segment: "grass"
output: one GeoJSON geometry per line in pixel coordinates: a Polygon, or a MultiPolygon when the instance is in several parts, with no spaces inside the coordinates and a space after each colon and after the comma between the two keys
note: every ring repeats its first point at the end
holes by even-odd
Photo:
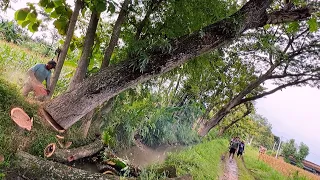
{"type": "Polygon", "coordinates": [[[5,161],[0,164],[0,170],[2,166],[3,167],[7,167],[10,165],[10,161],[13,156],[13,153],[17,150],[23,150],[28,151],[35,155],[39,156],[43,154],[43,149],[54,137],[55,133],[50,130],[41,123],[40,119],[37,115],[37,106],[28,104],[21,95],[17,87],[9,83],[2,79],[0,79],[0,154],[4,155],[5,161]],[[25,130],[20,129],[10,118],[10,110],[14,107],[21,107],[30,117],[34,117],[34,121],[32,130],[30,132],[25,130]]]}
{"type": "Polygon", "coordinates": [[[201,180],[214,179],[218,179],[220,175],[221,175],[223,171],[223,167],[221,159],[221,155],[227,151],[228,147],[228,141],[224,139],[217,139],[210,141],[199,144],[189,148],[179,153],[174,153],[169,155],[165,163],[169,165],[175,165],[177,169],[177,175],[191,174],[193,177],[193,179],[201,180]]]}
{"type": "MultiPolygon", "coordinates": [[[[258,150],[247,145],[244,156],[244,161],[246,166],[251,173],[251,174],[255,179],[259,179],[278,180],[284,180],[288,178],[282,175],[282,174],[275,170],[270,166],[265,163],[261,160],[258,160],[258,154],[259,156],[258,150]]],[[[243,171],[243,169],[240,169],[241,174],[245,174],[243,171]]]]}
{"type": "Polygon", "coordinates": [[[238,176],[239,180],[255,180],[254,176],[250,173],[250,171],[246,168],[244,163],[243,163],[242,159],[238,158],[235,158],[237,163],[238,169],[238,176]]]}
{"type": "MultiPolygon", "coordinates": [[[[37,114],[38,107],[36,105],[32,105],[26,102],[20,91],[21,91],[25,75],[28,69],[37,63],[46,63],[49,59],[39,54],[11,43],[5,42],[0,40],[0,155],[4,155],[5,161],[0,164],[0,179],[4,176],[5,170],[8,170],[12,164],[12,160],[14,159],[14,153],[18,150],[22,150],[36,156],[43,156],[43,150],[49,143],[56,142],[55,135],[58,134],[49,127],[45,125],[37,114]],[[22,130],[14,123],[10,117],[10,110],[14,107],[19,107],[25,110],[28,115],[34,119],[33,126],[31,131],[22,130]]],[[[81,140],[78,132],[79,130],[77,126],[71,128],[67,135],[68,140],[74,141],[72,147],[85,144],[87,141],[91,141],[93,136],[85,140],[81,140]]],[[[58,82],[56,95],[64,91],[67,86],[69,81],[68,77],[65,77],[65,71],[70,70],[67,68],[63,70],[61,78],[58,82]]]]}
{"type": "MultiPolygon", "coordinates": [[[[307,179],[301,174],[303,173],[298,173],[294,171],[291,171],[291,173],[281,173],[284,169],[293,168],[295,171],[298,167],[293,166],[284,162],[280,163],[281,160],[276,159],[271,157],[271,160],[270,158],[266,159],[273,162],[267,163],[263,161],[267,161],[261,157],[258,160],[259,152],[258,154],[258,149],[252,148],[254,147],[247,146],[244,156],[244,163],[239,159],[237,160],[239,175],[239,179],[242,180],[260,179],[262,180],[266,179],[271,180],[303,180],[307,179]],[[272,163],[274,164],[269,164],[272,163]]],[[[313,179],[314,177],[315,179],[319,178],[312,174],[314,176],[313,178],[309,177],[308,179],[313,179]]],[[[264,155],[268,157],[270,156],[264,155]]],[[[303,171],[302,169],[299,170],[303,171]]]]}

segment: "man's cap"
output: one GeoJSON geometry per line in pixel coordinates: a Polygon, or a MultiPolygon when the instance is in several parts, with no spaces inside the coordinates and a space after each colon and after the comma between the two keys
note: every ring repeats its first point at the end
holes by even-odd
{"type": "Polygon", "coordinates": [[[54,69],[56,66],[56,62],[52,60],[50,60],[50,62],[49,60],[47,64],[49,64],[53,66],[54,69]]]}

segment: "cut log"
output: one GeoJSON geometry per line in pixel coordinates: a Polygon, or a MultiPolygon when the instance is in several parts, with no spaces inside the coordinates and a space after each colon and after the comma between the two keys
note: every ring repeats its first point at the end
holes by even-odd
{"type": "Polygon", "coordinates": [[[33,123],[33,118],[29,119],[31,118],[25,113],[23,109],[16,107],[17,108],[12,108],[11,111],[11,117],[12,119],[17,125],[23,129],[25,129],[29,131],[31,130],[33,123]]]}
{"type": "Polygon", "coordinates": [[[91,156],[102,150],[104,145],[103,144],[100,140],[97,140],[92,143],[85,146],[77,147],[79,148],[67,149],[62,149],[58,148],[56,144],[54,143],[49,144],[44,150],[44,156],[49,159],[59,162],[72,162],[72,161],[91,156]]]}
{"type": "Polygon", "coordinates": [[[39,108],[38,113],[41,118],[40,119],[44,121],[44,123],[51,127],[56,131],[60,133],[64,133],[65,131],[61,126],[54,121],[50,115],[51,114],[49,114],[41,108],[39,108]]]}
{"type": "Polygon", "coordinates": [[[31,155],[27,153],[19,150],[16,154],[16,159],[14,163],[15,166],[13,167],[19,175],[30,178],[30,179],[47,180],[59,179],[60,180],[76,180],[74,179],[81,180],[87,179],[108,180],[116,180],[120,179],[119,177],[110,175],[97,173],[93,173],[86,171],[74,168],[58,163],[50,161],[37,157],[31,155]]]}

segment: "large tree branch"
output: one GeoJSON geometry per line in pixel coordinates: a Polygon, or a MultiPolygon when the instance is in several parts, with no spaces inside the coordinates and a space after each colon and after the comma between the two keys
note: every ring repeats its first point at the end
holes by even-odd
{"type": "Polygon", "coordinates": [[[228,129],[235,124],[247,116],[252,112],[253,107],[252,103],[246,103],[246,112],[240,117],[236,119],[226,126],[224,128],[223,126],[219,133],[221,135],[228,129]]]}
{"type": "Polygon", "coordinates": [[[267,24],[277,24],[289,22],[292,22],[293,18],[295,22],[295,20],[304,20],[310,17],[311,13],[315,12],[316,10],[316,9],[309,7],[303,7],[305,8],[301,8],[290,11],[286,11],[282,10],[276,11],[269,14],[268,15],[268,19],[267,24]]]}
{"type": "MultiPolygon", "coordinates": [[[[260,27],[267,24],[269,15],[265,12],[269,6],[271,1],[265,0],[252,0],[247,3],[237,12],[231,16],[215,23],[205,27],[200,30],[176,39],[171,43],[172,51],[166,53],[156,52],[151,56],[149,61],[144,70],[133,68],[134,60],[121,62],[117,65],[106,68],[92,77],[88,78],[81,83],[72,91],[66,93],[44,105],[44,109],[62,128],[66,129],[76,122],[82,117],[97,106],[130,87],[147,80],[151,78],[169,71],[193,58],[217,48],[236,38],[247,29],[260,27]]],[[[310,15],[309,9],[302,10],[294,10],[304,14],[303,17],[310,15]]],[[[290,20],[294,21],[300,19],[295,16],[290,20]]],[[[280,14],[290,14],[291,11],[280,14]]],[[[273,17],[277,17],[272,12],[273,17]]],[[[286,20],[290,19],[286,16],[286,20]]]]}
{"type": "Polygon", "coordinates": [[[292,86],[303,83],[304,83],[308,82],[306,81],[315,80],[311,77],[303,80],[298,80],[282,85],[278,86],[278,87],[271,90],[267,92],[262,93],[258,95],[246,98],[241,100],[239,104],[240,104],[252,101],[274,93],[287,87],[292,86]]]}

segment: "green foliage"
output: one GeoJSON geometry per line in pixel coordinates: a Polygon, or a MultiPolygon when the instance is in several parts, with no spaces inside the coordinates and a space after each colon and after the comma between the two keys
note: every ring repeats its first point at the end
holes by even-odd
{"type": "Polygon", "coordinates": [[[318,26],[319,26],[316,18],[314,17],[310,19],[307,21],[307,23],[309,26],[310,33],[311,32],[316,32],[318,30],[318,26]]]}
{"type": "MultiPolygon", "coordinates": [[[[65,35],[68,27],[69,21],[70,18],[72,14],[72,10],[70,9],[69,5],[66,4],[65,0],[40,0],[38,4],[44,11],[44,13],[47,13],[49,17],[55,19],[53,24],[58,31],[61,35],[65,35]]],[[[28,27],[29,32],[34,32],[38,31],[38,29],[42,22],[42,20],[38,18],[38,11],[35,6],[36,4],[27,3],[28,8],[23,8],[16,11],[15,14],[15,19],[18,23],[20,25],[23,27],[28,27]]]]}
{"type": "Polygon", "coordinates": [[[283,143],[282,148],[282,152],[281,152],[285,159],[287,163],[288,161],[289,163],[289,158],[290,156],[294,156],[295,155],[297,151],[295,143],[295,140],[294,139],[290,139],[289,142],[283,143]]]}
{"type": "Polygon", "coordinates": [[[243,161],[241,161],[243,160],[239,158],[235,158],[236,162],[237,162],[238,172],[238,179],[241,180],[255,180],[255,178],[254,177],[246,167],[243,161]]]}
{"type": "Polygon", "coordinates": [[[15,19],[18,23],[20,25],[23,27],[24,27],[28,26],[28,30],[31,32],[35,32],[38,31],[38,27],[40,26],[41,20],[37,19],[37,15],[38,15],[35,8],[32,4],[28,4],[29,6],[29,8],[25,8],[17,10],[15,13],[15,19]]]}
{"type": "Polygon", "coordinates": [[[9,21],[2,21],[0,24],[0,39],[3,39],[7,41],[7,42],[11,42],[17,44],[21,44],[21,43],[24,39],[25,38],[21,35],[23,32],[23,30],[17,27],[14,23],[15,22],[9,21]]]}
{"type": "Polygon", "coordinates": [[[307,156],[309,153],[309,148],[306,144],[305,145],[302,141],[299,147],[299,149],[295,154],[295,156],[294,156],[297,161],[298,159],[298,162],[302,162],[307,156]]]}
{"type": "Polygon", "coordinates": [[[258,159],[258,152],[259,152],[257,148],[254,148],[250,146],[246,146],[244,157],[244,162],[246,166],[246,168],[250,171],[252,176],[255,177],[252,179],[259,179],[278,180],[284,180],[287,178],[281,174],[265,163],[263,161],[259,160],[258,159]]]}
{"type": "Polygon", "coordinates": [[[286,162],[290,162],[290,157],[294,159],[297,165],[298,166],[303,167],[302,162],[306,157],[309,153],[309,147],[305,144],[302,141],[300,145],[301,146],[297,146],[294,139],[290,139],[288,142],[284,143],[283,143],[282,147],[282,151],[281,152],[284,157],[286,162]]]}
{"type": "Polygon", "coordinates": [[[11,108],[16,107],[20,107],[25,110],[27,114],[31,115],[36,113],[34,109],[35,107],[30,105],[23,100],[17,87],[11,84],[0,78],[0,125],[1,123],[0,130],[0,154],[5,157],[5,162],[0,164],[0,169],[3,169],[3,167],[9,166],[10,160],[14,152],[21,144],[22,138],[26,134],[19,132],[18,128],[9,116],[11,108]]]}
{"type": "Polygon", "coordinates": [[[154,165],[143,169],[142,170],[138,178],[140,180],[163,180],[167,179],[166,175],[164,174],[160,174],[156,171],[158,170],[160,166],[154,165]]]}
{"type": "Polygon", "coordinates": [[[228,145],[228,141],[224,139],[215,139],[215,140],[204,142],[200,144],[188,148],[178,153],[174,153],[169,155],[164,164],[174,165],[177,169],[177,175],[189,174],[188,173],[192,174],[193,178],[198,180],[217,179],[222,172],[223,169],[221,163],[221,155],[227,151],[228,145]]]}
{"type": "Polygon", "coordinates": [[[116,144],[114,137],[115,135],[114,130],[109,127],[107,128],[103,131],[102,138],[103,142],[110,147],[114,147],[116,144]]]}
{"type": "Polygon", "coordinates": [[[292,174],[288,179],[289,180],[307,180],[307,178],[303,176],[301,176],[299,175],[299,171],[294,171],[296,172],[292,174]]]}
{"type": "Polygon", "coordinates": [[[29,153],[35,155],[35,156],[44,157],[44,155],[43,151],[47,145],[53,142],[56,142],[55,133],[49,132],[45,132],[41,133],[40,135],[40,133],[35,136],[35,139],[31,144],[29,151],[29,153]]]}

